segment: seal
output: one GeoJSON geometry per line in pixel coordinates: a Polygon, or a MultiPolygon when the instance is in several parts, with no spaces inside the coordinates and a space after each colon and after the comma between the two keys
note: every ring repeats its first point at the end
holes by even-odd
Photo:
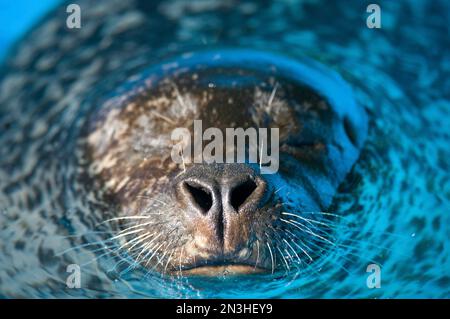
{"type": "MultiPolygon", "coordinates": [[[[367,117],[363,108],[355,102],[350,88],[339,75],[313,61],[288,58],[279,50],[246,50],[237,42],[229,48],[183,43],[183,30],[160,2],[127,1],[78,2],[83,10],[83,27],[78,30],[67,30],[65,10],[57,10],[19,44],[2,70],[0,96],[0,192],[2,236],[0,262],[3,270],[0,277],[4,294],[12,296],[29,295],[17,288],[19,283],[36,291],[61,292],[61,283],[53,277],[64,278],[66,265],[78,262],[72,256],[56,254],[66,247],[93,247],[93,261],[107,253],[132,269],[141,267],[152,273],[213,276],[225,272],[240,274],[286,271],[314,262],[329,245],[331,233],[325,225],[333,215],[324,213],[331,203],[338,187],[357,160],[367,133],[367,117]],[[208,163],[208,157],[201,163],[175,163],[171,157],[173,128],[184,127],[192,131],[193,120],[201,120],[205,128],[279,128],[279,170],[274,174],[261,174],[259,165],[248,163],[208,163]],[[164,31],[164,37],[154,32],[156,24],[164,31]]],[[[107,274],[99,279],[94,276],[89,282],[108,282],[107,274]]],[[[222,44],[230,44],[225,39],[234,37],[227,33],[222,44]]],[[[102,287],[97,291],[108,291],[109,287],[102,287]]],[[[199,8],[187,8],[193,12],[199,8]]]]}
{"type": "MultiPolygon", "coordinates": [[[[382,10],[382,29],[367,29],[366,18],[374,17],[359,0],[344,6],[331,1],[115,0],[79,0],[81,29],[68,28],[68,3],[56,7],[32,27],[8,54],[0,69],[0,296],[10,298],[142,298],[269,298],[364,298],[421,297],[448,298],[450,248],[448,244],[450,196],[448,130],[449,117],[448,36],[448,2],[440,1],[418,6],[417,1],[379,3],[382,10]],[[185,164],[172,160],[172,127],[193,129],[201,119],[205,135],[210,127],[228,128],[238,118],[235,128],[255,127],[261,138],[264,128],[279,128],[279,167],[275,174],[262,174],[259,163],[188,163],[188,154],[182,153],[185,164]],[[226,272],[251,273],[252,264],[260,274],[227,278],[226,272]],[[370,114],[369,134],[365,142],[366,118],[361,106],[370,114]],[[239,241],[248,258],[232,252],[239,241]],[[196,272],[216,275],[208,278],[194,276],[196,272]],[[230,225],[242,232],[232,236],[230,225]],[[220,75],[219,64],[228,71],[220,75]],[[230,191],[241,184],[241,192],[230,191]],[[318,103],[307,104],[308,96],[318,103]],[[152,95],[165,97],[156,102],[152,95]],[[151,166],[145,156],[155,160],[151,166]],[[144,106],[149,100],[154,108],[144,106]]],[[[254,143],[263,154],[269,145],[264,137],[254,143]]],[[[212,140],[203,139],[207,154],[212,140]]]]}
{"type": "MultiPolygon", "coordinates": [[[[120,232],[113,236],[136,262],[165,273],[216,275],[223,272],[240,274],[261,271],[274,271],[280,267],[288,269],[300,263],[311,263],[321,250],[320,246],[328,242],[326,230],[319,227],[325,215],[314,215],[327,209],[336,191],[357,158],[365,137],[367,124],[364,112],[352,99],[348,86],[337,77],[324,76],[320,67],[313,68],[281,56],[255,51],[230,49],[196,53],[164,62],[150,69],[135,84],[126,84],[128,94],[108,98],[90,117],[79,141],[83,144],[80,162],[85,163],[83,180],[95,185],[115,213],[112,220],[122,222],[120,232]],[[170,132],[179,127],[186,127],[194,134],[194,120],[202,120],[203,126],[218,128],[224,132],[228,128],[279,128],[279,173],[265,175],[251,163],[216,163],[215,157],[175,163],[171,157],[173,143],[170,132]],[[340,92],[338,97],[328,92],[340,92]]],[[[230,152],[236,153],[238,147],[235,139],[230,152]]],[[[270,153],[272,145],[266,144],[270,153]]]]}

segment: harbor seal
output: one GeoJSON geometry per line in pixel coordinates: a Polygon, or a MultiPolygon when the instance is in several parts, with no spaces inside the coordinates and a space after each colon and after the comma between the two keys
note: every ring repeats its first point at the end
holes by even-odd
{"type": "MultiPolygon", "coordinates": [[[[326,231],[317,226],[324,216],[314,216],[310,212],[322,212],[328,208],[335,192],[357,158],[365,137],[367,124],[364,111],[351,98],[351,93],[343,81],[321,75],[319,71],[281,56],[246,50],[229,49],[219,51],[195,53],[163,63],[150,69],[137,83],[128,86],[126,93],[110,98],[89,117],[83,136],[77,137],[83,151],[80,161],[85,163],[86,180],[106,194],[102,204],[110,204],[115,213],[112,220],[124,222],[124,227],[115,237],[134,259],[165,273],[202,274],[215,275],[219,272],[246,273],[257,271],[273,271],[280,267],[290,268],[301,262],[310,263],[320,252],[320,246],[327,243],[326,231]],[[193,120],[202,120],[203,126],[217,128],[224,132],[228,128],[260,128],[264,126],[279,129],[279,172],[265,175],[251,163],[217,163],[215,157],[204,157],[194,163],[187,158],[181,163],[175,163],[171,157],[172,147],[171,132],[179,126],[194,130],[193,120]],[[329,95],[328,90],[340,90],[339,98],[329,95]],[[304,220],[294,218],[298,212],[305,212],[304,220]]],[[[234,139],[231,152],[236,153],[238,141],[234,139]]]]}
{"type": "MultiPolygon", "coordinates": [[[[51,236],[62,235],[73,246],[80,244],[71,237],[89,233],[81,245],[101,245],[102,253],[94,249],[96,258],[104,252],[132,260],[130,268],[143,267],[163,274],[214,275],[225,272],[241,274],[286,271],[314,262],[329,243],[328,230],[322,226],[331,215],[319,214],[328,208],[338,188],[358,158],[367,133],[367,116],[363,108],[355,102],[349,86],[335,73],[313,61],[293,59],[280,52],[242,49],[238,46],[223,48],[216,44],[199,48],[191,43],[180,44],[182,28],[177,27],[164,10],[155,10],[158,4],[139,1],[126,4],[120,1],[91,3],[81,1],[80,7],[86,7],[82,29],[67,30],[64,10],[56,11],[17,47],[2,71],[0,96],[1,154],[0,178],[3,234],[11,239],[1,243],[3,250],[21,265],[13,264],[1,282],[24,277],[29,285],[42,285],[35,271],[62,273],[70,259],[61,261],[58,254],[60,241],[51,236]],[[261,175],[258,166],[244,163],[203,163],[180,165],[170,158],[170,132],[177,127],[191,128],[196,119],[202,120],[205,127],[280,128],[280,149],[279,170],[275,174],[261,175]],[[164,37],[150,31],[158,24],[166,33],[164,37]]],[[[53,292],[61,286],[59,281],[46,280],[45,285],[53,292]]]]}

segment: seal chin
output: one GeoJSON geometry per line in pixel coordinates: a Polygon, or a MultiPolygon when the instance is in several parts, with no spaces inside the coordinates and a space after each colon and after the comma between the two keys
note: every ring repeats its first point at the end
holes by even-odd
{"type": "Polygon", "coordinates": [[[224,265],[205,266],[201,266],[189,269],[183,270],[180,272],[184,275],[195,276],[208,276],[213,277],[211,276],[230,275],[239,275],[258,274],[267,272],[267,270],[262,268],[249,265],[241,264],[222,264],[224,265]]]}

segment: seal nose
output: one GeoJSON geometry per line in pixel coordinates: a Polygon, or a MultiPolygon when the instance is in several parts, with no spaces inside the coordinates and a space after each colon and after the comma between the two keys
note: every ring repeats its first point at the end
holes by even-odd
{"type": "Polygon", "coordinates": [[[187,178],[181,182],[182,194],[186,199],[189,204],[196,208],[197,211],[206,216],[211,210],[215,209],[231,211],[237,213],[245,208],[258,207],[258,203],[262,196],[261,192],[255,192],[258,188],[257,182],[253,180],[250,176],[238,176],[237,178],[229,179],[222,181],[218,181],[214,179],[187,178]]]}
{"type": "Polygon", "coordinates": [[[258,176],[253,176],[245,174],[237,174],[228,179],[223,180],[221,186],[221,191],[223,210],[226,215],[230,215],[230,219],[237,214],[251,214],[259,207],[264,204],[264,197],[266,189],[266,182],[258,176]]]}
{"type": "Polygon", "coordinates": [[[251,205],[253,200],[255,205],[260,198],[260,197],[252,195],[258,187],[255,181],[248,176],[246,176],[232,180],[218,181],[215,180],[187,179],[182,182],[182,186],[184,189],[184,194],[189,202],[193,206],[201,213],[205,215],[214,207],[219,209],[230,208],[235,212],[239,212],[240,208],[251,205]]]}
{"type": "Polygon", "coordinates": [[[210,211],[213,206],[217,207],[217,203],[216,203],[218,195],[217,185],[212,181],[207,181],[195,179],[191,179],[183,180],[182,184],[182,188],[184,189],[183,195],[186,197],[186,201],[194,207],[195,207],[197,211],[204,215],[210,211]]]}
{"type": "MultiPolygon", "coordinates": [[[[233,184],[230,184],[229,187],[226,187],[225,200],[228,206],[231,206],[237,213],[243,205],[248,203],[252,199],[251,196],[257,188],[256,183],[249,177],[247,176],[243,179],[239,180],[233,184]]],[[[258,198],[254,198],[254,200],[258,200],[258,198]]]]}
{"type": "Polygon", "coordinates": [[[220,247],[227,251],[232,252],[243,246],[248,239],[244,234],[248,234],[252,222],[256,217],[254,213],[264,202],[266,190],[266,182],[260,177],[245,169],[229,169],[225,171],[209,170],[204,167],[191,169],[183,178],[177,180],[176,187],[178,200],[184,203],[188,217],[196,226],[197,230],[202,232],[202,238],[208,238],[211,247],[220,247]]]}

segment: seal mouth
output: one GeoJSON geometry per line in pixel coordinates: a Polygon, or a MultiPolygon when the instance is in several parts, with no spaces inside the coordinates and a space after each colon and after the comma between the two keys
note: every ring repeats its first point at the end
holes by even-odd
{"type": "Polygon", "coordinates": [[[265,269],[245,264],[221,264],[219,265],[206,265],[198,266],[181,270],[181,273],[185,275],[204,276],[213,277],[211,276],[226,275],[240,275],[259,274],[267,272],[265,269]]]}
{"type": "Polygon", "coordinates": [[[267,273],[268,269],[263,264],[240,260],[218,260],[208,259],[198,260],[194,263],[191,263],[180,265],[180,268],[176,270],[174,268],[173,272],[176,273],[189,276],[202,276],[209,277],[225,275],[246,275],[267,273]]]}

